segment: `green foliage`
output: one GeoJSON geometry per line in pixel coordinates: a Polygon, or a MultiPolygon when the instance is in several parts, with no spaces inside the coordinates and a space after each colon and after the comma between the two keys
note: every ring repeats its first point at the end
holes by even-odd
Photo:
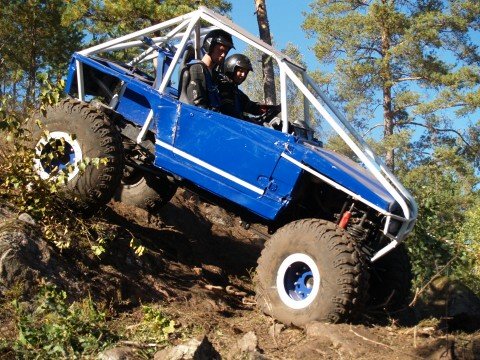
{"type": "Polygon", "coordinates": [[[46,107],[54,105],[59,102],[61,96],[63,95],[65,87],[65,82],[63,79],[59,80],[56,84],[53,84],[46,73],[43,73],[38,76],[41,85],[40,90],[40,94],[41,104],[40,109],[45,112],[46,107]]]}
{"type": "MultiPolygon", "coordinates": [[[[383,136],[396,135],[400,129],[416,129],[427,134],[421,147],[438,145],[438,137],[429,135],[441,129],[451,128],[453,110],[457,110],[454,116],[463,116],[479,109],[480,73],[478,63],[480,56],[477,32],[480,13],[479,1],[474,0],[450,1],[442,0],[411,2],[390,0],[386,1],[352,1],[316,0],[311,3],[312,11],[307,14],[303,26],[308,35],[316,38],[314,50],[318,59],[325,64],[335,64],[331,74],[321,74],[317,77],[324,80],[326,90],[334,90],[336,100],[344,106],[348,117],[363,132],[368,130],[374,117],[378,116],[378,109],[383,109],[383,136]]],[[[391,142],[385,153],[392,155],[395,144],[391,142]]],[[[394,166],[393,156],[387,156],[388,166],[394,166]]]]}
{"type": "Polygon", "coordinates": [[[29,311],[27,307],[15,300],[13,304],[15,309],[18,329],[18,337],[12,346],[16,353],[16,358],[23,359],[54,359],[77,358],[81,356],[91,356],[117,341],[119,337],[108,329],[106,313],[95,305],[90,298],[69,305],[67,301],[67,294],[63,291],[59,291],[54,286],[44,285],[36,300],[33,311],[29,311]]]}
{"type": "MultiPolygon", "coordinates": [[[[109,0],[103,1],[81,0],[74,0],[69,2],[67,11],[64,17],[64,21],[71,23],[75,23],[81,20],[85,27],[93,36],[93,42],[98,42],[108,37],[115,37],[141,29],[184,14],[197,9],[197,3],[192,1],[179,0],[167,0],[163,1],[151,0],[109,0]]],[[[223,14],[231,10],[231,5],[228,1],[222,0],[205,0],[198,3],[204,5],[223,14]]]]}
{"type": "Polygon", "coordinates": [[[138,323],[127,325],[130,320],[109,320],[105,309],[98,307],[89,297],[79,301],[69,302],[66,292],[59,290],[53,285],[44,285],[32,304],[28,306],[16,300],[4,305],[14,312],[16,318],[17,336],[15,340],[11,340],[0,338],[0,350],[15,352],[15,359],[40,359],[93,358],[101,351],[125,339],[141,344],[145,344],[150,350],[144,350],[145,355],[167,344],[171,337],[180,335],[180,331],[177,327],[175,322],[158,307],[151,305],[145,305],[141,307],[141,319],[138,323]]]}
{"type": "Polygon", "coordinates": [[[130,246],[134,251],[134,252],[137,256],[141,256],[144,254],[145,250],[145,248],[139,240],[133,237],[132,238],[130,242],[130,246]]]}
{"type": "Polygon", "coordinates": [[[140,323],[130,327],[131,330],[127,331],[128,338],[131,338],[141,342],[147,342],[159,344],[163,344],[167,342],[171,335],[176,332],[175,321],[169,318],[160,308],[149,305],[142,305],[142,319],[140,323]]]}
{"type": "Polygon", "coordinates": [[[476,294],[480,295],[480,205],[480,197],[477,197],[477,201],[465,214],[463,223],[459,226],[460,230],[454,240],[462,250],[460,256],[462,260],[456,271],[459,275],[458,277],[466,283],[476,294]]]}
{"type": "Polygon", "coordinates": [[[474,189],[478,180],[471,165],[463,158],[457,154],[455,148],[438,148],[432,155],[431,160],[417,167],[404,175],[403,182],[412,192],[419,206],[419,216],[413,235],[407,241],[417,286],[423,284],[440,271],[453,277],[464,280],[468,279],[468,284],[478,292],[480,288],[480,277],[478,271],[473,273],[471,269],[478,269],[480,264],[477,252],[472,251],[479,242],[477,231],[473,231],[478,214],[477,210],[480,194],[474,189]]]}
{"type": "Polygon", "coordinates": [[[44,1],[40,0],[22,1],[14,1],[0,0],[1,15],[0,20],[0,75],[1,83],[0,94],[9,94],[17,102],[16,107],[25,110],[36,100],[40,86],[38,74],[43,73],[48,73],[58,82],[62,76],[72,52],[79,49],[83,36],[76,23],[63,23],[62,18],[67,6],[66,2],[59,0],[44,1]]]}
{"type": "MultiPolygon", "coordinates": [[[[56,167],[52,167],[52,176],[48,179],[42,179],[34,167],[35,159],[51,163],[59,154],[63,154],[64,144],[59,140],[46,141],[45,146],[49,146],[51,150],[44,156],[38,156],[31,141],[30,132],[24,128],[25,122],[16,114],[8,110],[6,104],[6,99],[1,99],[0,104],[0,180],[0,198],[19,213],[27,213],[35,219],[40,227],[45,238],[61,249],[69,247],[72,242],[88,242],[95,254],[100,255],[105,249],[105,243],[115,235],[109,233],[109,228],[107,224],[93,219],[88,220],[80,218],[68,205],[67,196],[71,202],[73,196],[65,191],[65,186],[72,168],[68,167],[63,171],[56,167]]],[[[43,98],[41,108],[55,103],[59,97],[60,88],[52,85],[44,78],[45,86],[42,90],[43,98]]],[[[81,170],[90,164],[96,166],[105,163],[106,159],[83,159],[78,165],[81,170]]]]}

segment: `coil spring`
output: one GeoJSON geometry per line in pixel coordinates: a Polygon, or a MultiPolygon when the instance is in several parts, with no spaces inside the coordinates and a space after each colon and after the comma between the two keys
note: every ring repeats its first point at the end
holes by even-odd
{"type": "Polygon", "coordinates": [[[367,230],[360,226],[349,226],[347,229],[348,233],[353,237],[359,240],[363,240],[366,239],[367,235],[368,235],[367,230]]]}

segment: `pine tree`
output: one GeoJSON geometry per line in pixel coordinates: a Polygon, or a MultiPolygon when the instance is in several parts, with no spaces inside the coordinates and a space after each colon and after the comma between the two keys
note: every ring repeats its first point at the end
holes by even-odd
{"type": "Polygon", "coordinates": [[[60,0],[44,1],[40,0],[20,1],[12,1],[0,0],[0,6],[2,10],[0,20],[0,49],[1,53],[0,78],[3,94],[9,94],[26,108],[35,103],[39,85],[39,74],[47,72],[55,78],[60,78],[65,71],[69,59],[73,51],[78,50],[83,36],[76,24],[63,22],[63,16],[65,9],[65,3],[60,0]]]}
{"type": "Polygon", "coordinates": [[[386,163],[391,169],[395,169],[394,152],[396,133],[402,129],[422,126],[429,134],[441,132],[459,117],[477,110],[480,106],[480,58],[478,32],[480,25],[480,2],[476,0],[421,0],[417,1],[395,0],[352,0],[339,2],[334,0],[316,0],[311,5],[312,12],[307,15],[303,26],[309,35],[318,38],[314,48],[316,55],[321,62],[335,65],[334,73],[321,76],[323,80],[334,85],[338,100],[342,101],[350,118],[361,119],[360,124],[367,130],[366,121],[373,119],[376,108],[383,107],[383,137],[390,147],[385,153],[386,163]]]}
{"type": "Polygon", "coordinates": [[[183,0],[107,0],[103,1],[89,0],[72,0],[69,4],[69,19],[76,21],[81,20],[84,22],[86,30],[93,35],[93,42],[100,42],[106,38],[114,38],[170,19],[197,9],[199,5],[203,5],[217,12],[224,14],[231,10],[231,5],[228,1],[222,0],[203,0],[199,1],[183,0]]]}

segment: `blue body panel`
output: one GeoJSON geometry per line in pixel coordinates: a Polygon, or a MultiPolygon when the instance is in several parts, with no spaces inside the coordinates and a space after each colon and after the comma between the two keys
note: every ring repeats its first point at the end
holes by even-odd
{"type": "Polygon", "coordinates": [[[383,209],[388,211],[395,200],[371,173],[349,158],[341,154],[322,148],[309,145],[304,145],[300,142],[290,148],[291,152],[290,156],[303,163],[320,173],[365,199],[383,209]]]}
{"type": "Polygon", "coordinates": [[[140,120],[145,120],[150,112],[151,106],[144,94],[143,94],[129,84],[126,89],[117,106],[116,111],[125,116],[128,120],[140,123],[144,123],[140,120]]]}
{"type": "Polygon", "coordinates": [[[186,104],[177,102],[176,123],[171,132],[174,149],[167,149],[161,142],[171,143],[171,138],[164,139],[160,134],[156,149],[156,165],[190,180],[202,188],[233,201],[268,219],[274,219],[290,200],[290,193],[300,174],[298,167],[287,177],[284,169],[289,165],[278,166],[285,143],[293,143],[293,137],[274,130],[248,123],[244,121],[186,104]],[[281,179],[277,182],[272,176],[275,170],[281,179]]]}
{"type": "Polygon", "coordinates": [[[155,166],[189,181],[210,192],[231,201],[268,220],[275,220],[291,201],[291,195],[304,170],[283,157],[282,152],[313,169],[368,201],[387,211],[395,201],[380,183],[367,171],[351,160],[334,152],[310,145],[291,135],[180,102],[171,94],[176,92],[175,88],[166,94],[161,94],[152,87],[152,83],[130,73],[126,67],[106,61],[75,54],[70,65],[66,92],[71,93],[74,82],[75,58],[91,67],[121,80],[126,87],[115,110],[140,128],[145,122],[149,113],[153,110],[153,117],[149,128],[154,132],[156,137],[155,156],[155,166]]]}
{"type": "Polygon", "coordinates": [[[66,92],[71,94],[73,85],[75,78],[75,60],[79,60],[83,64],[98,70],[122,81],[126,84],[126,88],[115,110],[123,116],[137,125],[142,126],[147,118],[148,114],[152,108],[158,106],[160,94],[152,87],[153,81],[149,81],[145,78],[132,73],[126,68],[115,63],[100,59],[88,57],[75,53],[71,62],[69,74],[67,81],[66,92]]]}
{"type": "Polygon", "coordinates": [[[206,112],[202,109],[187,105],[183,105],[177,124],[175,136],[175,147],[194,156],[199,157],[208,163],[244,180],[254,186],[264,189],[283,150],[282,146],[283,142],[278,138],[285,138],[284,134],[257,126],[250,126],[245,122],[213,112],[206,112]]]}

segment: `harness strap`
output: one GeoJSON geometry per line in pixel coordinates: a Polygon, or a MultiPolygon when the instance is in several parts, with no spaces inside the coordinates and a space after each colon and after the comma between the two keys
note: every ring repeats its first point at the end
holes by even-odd
{"type": "Polygon", "coordinates": [[[195,59],[186,64],[186,65],[182,70],[181,79],[181,83],[179,87],[181,90],[180,101],[191,103],[187,97],[187,88],[190,81],[190,73],[192,65],[197,64],[201,64],[202,74],[206,87],[209,105],[208,108],[216,110],[220,108],[221,103],[219,91],[217,86],[213,80],[212,75],[204,63],[199,60],[195,59]]]}

